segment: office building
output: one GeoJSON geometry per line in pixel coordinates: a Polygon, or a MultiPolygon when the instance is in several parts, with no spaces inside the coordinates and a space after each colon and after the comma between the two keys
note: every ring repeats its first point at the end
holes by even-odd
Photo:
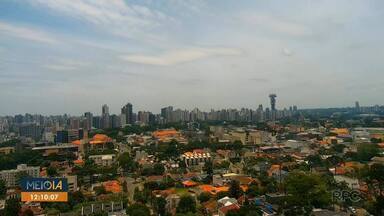
{"type": "Polygon", "coordinates": [[[19,164],[16,169],[8,170],[4,170],[0,171],[0,179],[1,179],[5,182],[7,187],[15,187],[18,185],[19,179],[17,179],[19,173],[26,173],[28,176],[33,177],[39,177],[40,175],[40,168],[41,167],[37,166],[30,167],[25,164],[19,164]]]}
{"type": "Polygon", "coordinates": [[[42,137],[43,132],[44,128],[43,127],[36,124],[30,124],[26,125],[20,126],[19,131],[20,136],[25,137],[33,138],[33,139],[37,141],[41,139],[42,137]]]}
{"type": "Polygon", "coordinates": [[[102,128],[110,128],[110,121],[109,108],[105,103],[102,107],[102,109],[101,124],[102,128]]]}
{"type": "Polygon", "coordinates": [[[172,115],[173,109],[173,107],[171,106],[167,106],[169,107],[162,108],[161,111],[161,118],[162,116],[164,120],[165,119],[166,122],[171,122],[172,115]]]}
{"type": "Polygon", "coordinates": [[[271,120],[274,121],[275,121],[277,116],[276,103],[276,96],[277,98],[276,94],[270,94],[269,97],[270,97],[271,111],[271,120]]]}
{"type": "Polygon", "coordinates": [[[122,107],[121,112],[122,116],[123,114],[125,118],[125,123],[128,124],[132,124],[134,123],[133,108],[132,104],[131,103],[127,103],[126,105],[122,107]]]}
{"type": "Polygon", "coordinates": [[[85,130],[91,130],[93,126],[93,114],[90,112],[85,112],[84,115],[84,119],[85,117],[83,127],[85,130]]]}

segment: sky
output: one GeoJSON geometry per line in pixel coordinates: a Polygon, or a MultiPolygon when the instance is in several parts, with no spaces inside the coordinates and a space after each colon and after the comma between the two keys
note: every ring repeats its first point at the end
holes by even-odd
{"type": "Polygon", "coordinates": [[[100,114],[102,104],[108,104],[112,113],[119,113],[120,108],[128,102],[133,103],[134,111],[145,110],[159,113],[161,107],[172,105],[176,108],[187,109],[199,108],[203,110],[245,107],[255,109],[260,103],[268,107],[268,94],[277,93],[277,109],[295,105],[301,108],[334,107],[352,106],[358,100],[362,106],[367,105],[383,104],[384,81],[384,2],[380,0],[294,0],[290,1],[270,0],[78,0],[0,0],[0,115],[10,115],[21,113],[59,114],[66,113],[78,115],[88,111],[100,114]]]}

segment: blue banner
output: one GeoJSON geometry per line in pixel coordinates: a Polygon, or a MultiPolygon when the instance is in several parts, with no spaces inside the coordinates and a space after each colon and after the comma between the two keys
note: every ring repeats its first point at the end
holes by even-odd
{"type": "Polygon", "coordinates": [[[20,185],[22,189],[23,192],[67,192],[68,190],[68,183],[66,178],[34,178],[26,177],[28,178],[23,178],[20,185]]]}

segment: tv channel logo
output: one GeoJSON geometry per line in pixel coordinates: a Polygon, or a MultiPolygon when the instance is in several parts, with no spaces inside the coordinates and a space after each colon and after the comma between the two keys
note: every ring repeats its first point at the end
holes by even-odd
{"type": "Polygon", "coordinates": [[[68,183],[66,178],[31,178],[27,177],[27,178],[22,179],[20,185],[22,190],[21,195],[22,201],[50,202],[64,202],[68,201],[68,183]]]}

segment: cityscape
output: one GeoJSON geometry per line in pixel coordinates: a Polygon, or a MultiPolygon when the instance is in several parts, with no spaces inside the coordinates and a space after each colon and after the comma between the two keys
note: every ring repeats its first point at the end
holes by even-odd
{"type": "Polygon", "coordinates": [[[63,204],[52,202],[27,202],[20,207],[23,215],[148,215],[152,214],[169,215],[300,215],[309,210],[292,208],[292,205],[301,206],[303,191],[313,191],[306,199],[311,199],[311,215],[369,215],[369,211],[382,211],[376,203],[366,206],[372,196],[382,196],[376,191],[381,189],[384,152],[384,106],[360,106],[358,101],[352,107],[320,109],[300,109],[295,105],[278,110],[277,94],[269,94],[270,104],[264,109],[261,103],[256,110],[244,108],[204,111],[175,109],[171,106],[163,107],[157,115],[147,111],[134,111],[134,104],[128,103],[121,107],[121,114],[111,114],[107,104],[101,105],[101,116],[86,111],[83,116],[26,114],[0,117],[0,182],[2,197],[6,197],[8,204],[3,200],[3,210],[7,214],[9,202],[19,197],[20,176],[39,177],[64,177],[68,182],[69,200],[63,204]]]}
{"type": "Polygon", "coordinates": [[[327,0],[254,1],[232,0],[75,0],[2,0],[0,4],[0,216],[384,216],[384,65],[382,60],[384,55],[383,1],[327,0]]]}

